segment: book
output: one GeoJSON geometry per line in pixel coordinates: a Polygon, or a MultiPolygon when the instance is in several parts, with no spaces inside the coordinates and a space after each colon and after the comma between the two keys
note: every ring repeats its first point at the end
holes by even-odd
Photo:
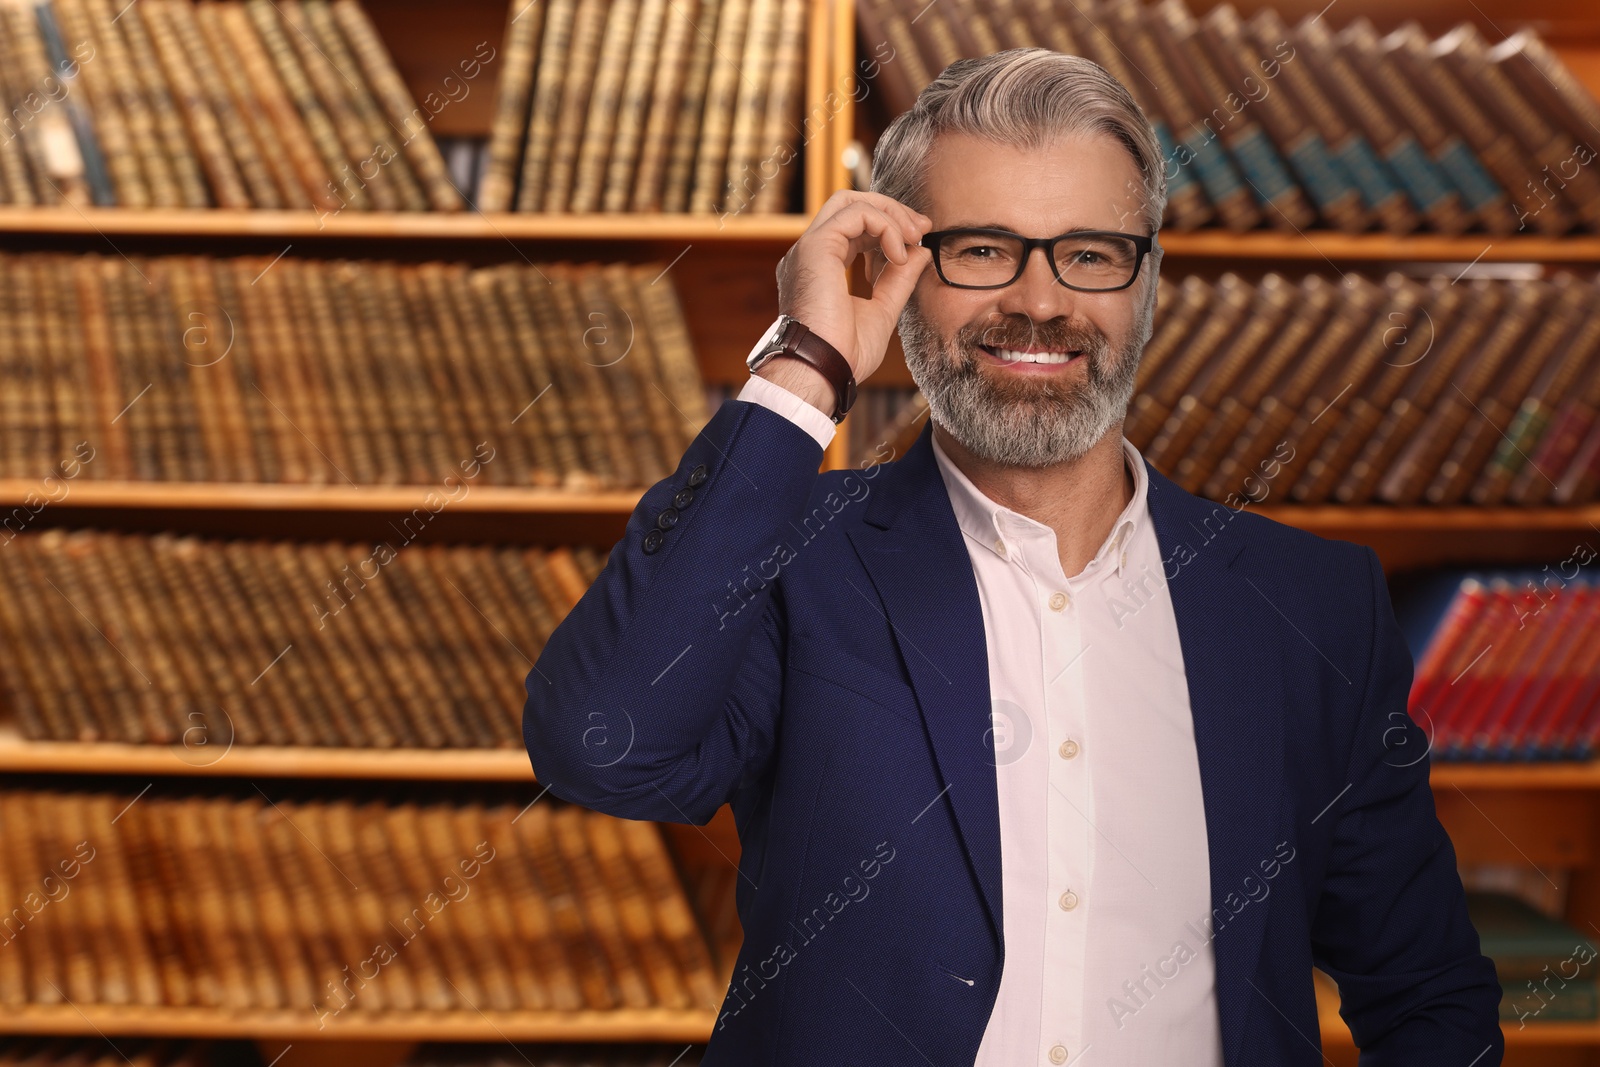
{"type": "Polygon", "coordinates": [[[1594,559],[1594,549],[1580,550],[1554,567],[1438,568],[1396,578],[1393,590],[1395,613],[1417,666],[1407,709],[1428,739],[1428,750],[1434,760],[1540,760],[1589,758],[1600,723],[1600,678],[1586,649],[1592,648],[1600,603],[1593,581],[1582,573],[1583,558],[1594,559]]]}
{"type": "Polygon", "coordinates": [[[0,329],[16,342],[0,354],[0,463],[16,477],[45,478],[84,441],[98,456],[74,476],[88,479],[433,485],[449,475],[487,439],[504,457],[483,474],[489,483],[589,490],[650,484],[666,472],[710,416],[697,358],[672,285],[658,283],[665,264],[409,264],[264,255],[239,257],[23,254],[0,257],[0,329]]]}

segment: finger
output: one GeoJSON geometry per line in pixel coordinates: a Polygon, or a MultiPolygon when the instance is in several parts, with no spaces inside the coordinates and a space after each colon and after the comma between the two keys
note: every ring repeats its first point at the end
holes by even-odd
{"type": "Polygon", "coordinates": [[[929,250],[917,245],[911,251],[908,261],[904,263],[889,262],[872,282],[872,293],[869,303],[875,309],[879,309],[890,323],[896,321],[923,273],[931,263],[931,254],[929,250]]]}
{"type": "Polygon", "coordinates": [[[926,230],[931,228],[931,220],[913,211],[906,204],[880,193],[858,190],[840,190],[832,194],[824,204],[803,236],[821,228],[839,217],[843,212],[861,205],[872,205],[897,220],[909,243],[915,243],[926,230]]]}
{"type": "Polygon", "coordinates": [[[846,261],[847,266],[859,252],[881,247],[886,257],[893,263],[905,263],[908,258],[908,243],[900,226],[877,205],[859,202],[837,216],[837,226],[846,239],[849,257],[846,261]]]}

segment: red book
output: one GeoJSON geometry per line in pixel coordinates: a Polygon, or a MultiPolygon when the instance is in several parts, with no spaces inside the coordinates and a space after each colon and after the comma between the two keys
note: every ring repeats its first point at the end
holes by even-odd
{"type": "Polygon", "coordinates": [[[1519,748],[1525,759],[1555,758],[1561,755],[1561,731],[1565,723],[1562,712],[1571,703],[1588,670],[1596,637],[1600,634],[1600,596],[1590,582],[1575,582],[1569,587],[1576,606],[1569,628],[1572,637],[1565,660],[1552,673],[1548,683],[1537,696],[1538,707],[1525,730],[1519,748]]]}

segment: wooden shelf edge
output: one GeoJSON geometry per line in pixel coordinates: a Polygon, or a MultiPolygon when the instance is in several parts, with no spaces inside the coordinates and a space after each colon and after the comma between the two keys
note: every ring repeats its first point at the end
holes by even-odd
{"type": "Polygon", "coordinates": [[[457,212],[352,212],[323,216],[311,211],[90,208],[0,208],[0,234],[202,237],[260,237],[398,240],[532,241],[536,240],[770,242],[793,243],[812,221],[800,214],[697,215],[683,214],[575,213],[560,214],[457,212]]]}
{"type": "MultiPolygon", "coordinates": [[[[0,738],[0,772],[47,772],[216,776],[246,775],[367,779],[393,778],[443,780],[536,781],[524,749],[365,749],[234,745],[219,755],[200,746],[140,744],[113,742],[32,741],[13,736],[0,738]]],[[[1516,763],[1433,763],[1429,783],[1438,789],[1505,790],[1600,790],[1600,760],[1584,762],[1516,763]]]]}
{"type": "Polygon", "coordinates": [[[396,512],[425,506],[430,497],[443,503],[440,510],[499,513],[631,514],[644,490],[581,491],[512,486],[458,484],[454,489],[438,485],[369,486],[239,483],[114,482],[75,481],[67,484],[69,490],[58,500],[49,499],[40,481],[0,478],[0,509],[47,506],[51,508],[116,508],[396,512]]]}
{"type": "Polygon", "coordinates": [[[1528,508],[1508,507],[1389,507],[1364,505],[1344,506],[1281,504],[1246,508],[1256,513],[1286,524],[1317,533],[1329,530],[1359,532],[1390,532],[1401,530],[1446,532],[1464,530],[1509,531],[1586,529],[1600,524],[1600,505],[1528,508]]]}
{"type": "MultiPolygon", "coordinates": [[[[583,491],[524,486],[472,485],[456,499],[441,485],[370,486],[203,482],[73,481],[59,501],[49,499],[40,480],[0,479],[0,509],[45,505],[51,508],[137,508],[225,510],[271,510],[392,512],[421,507],[431,494],[452,511],[630,515],[645,490],[641,489],[583,491]]],[[[1600,526],[1600,505],[1531,508],[1407,507],[1270,504],[1243,509],[1311,532],[1336,531],[1363,532],[1484,530],[1488,531],[1577,530],[1600,526]]]]}
{"type": "Polygon", "coordinates": [[[348,1011],[340,1015],[318,1015],[315,1008],[266,1011],[114,1005],[7,1006],[4,1030],[7,1034],[99,1035],[211,1038],[264,1038],[298,1040],[544,1041],[666,1041],[702,1043],[708,1040],[717,1014],[712,1009],[620,1009],[613,1011],[535,1012],[348,1011]]]}
{"type": "MultiPolygon", "coordinates": [[[[389,240],[650,242],[655,241],[793,243],[811,223],[811,216],[796,214],[711,215],[618,213],[350,212],[324,216],[308,211],[93,208],[0,208],[0,234],[200,237],[262,237],[389,240]]],[[[1167,256],[1176,259],[1371,260],[1387,261],[1600,263],[1600,235],[1576,234],[1568,237],[1361,233],[1311,229],[1298,234],[1203,230],[1163,233],[1160,240],[1167,256]]]]}
{"type": "MultiPolygon", "coordinates": [[[[1543,1022],[1530,1022],[1519,1030],[1516,1020],[1502,1020],[1500,1026],[1507,1046],[1587,1047],[1600,1045],[1600,1022],[1593,1021],[1543,1022]]],[[[1342,1051],[1354,1050],[1353,1036],[1336,1012],[1331,1018],[1325,1015],[1321,1021],[1321,1042],[1324,1047],[1342,1051]]]]}
{"type": "Polygon", "coordinates": [[[1563,237],[1416,234],[1403,236],[1381,233],[1352,234],[1326,230],[1309,230],[1294,234],[1266,232],[1235,233],[1224,229],[1165,233],[1159,238],[1167,256],[1178,259],[1226,259],[1351,260],[1460,262],[1600,263],[1600,235],[1582,234],[1563,237]]]}
{"type": "Polygon", "coordinates": [[[1434,789],[1493,790],[1600,790],[1600,760],[1592,761],[1576,761],[1477,763],[1435,762],[1430,767],[1430,784],[1434,789]]]}
{"type": "Polygon", "coordinates": [[[241,776],[458,781],[535,781],[528,755],[524,749],[419,749],[367,750],[302,746],[282,747],[232,745],[219,754],[204,746],[134,744],[114,742],[53,742],[10,739],[0,742],[0,771],[15,773],[87,773],[225,777],[241,776]]]}

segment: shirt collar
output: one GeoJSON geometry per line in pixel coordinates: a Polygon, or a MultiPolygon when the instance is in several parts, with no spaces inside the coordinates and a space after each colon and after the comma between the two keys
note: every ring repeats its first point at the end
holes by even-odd
{"type": "MultiPolygon", "coordinates": [[[[1052,528],[995,502],[980,491],[941,448],[936,435],[930,435],[930,441],[960,529],[989,552],[1012,562],[1017,554],[999,547],[1008,540],[1007,532],[1041,531],[1049,536],[1050,553],[1055,554],[1055,534],[1052,528]]],[[[1126,565],[1126,550],[1146,509],[1148,476],[1141,453],[1124,435],[1120,439],[1126,468],[1131,472],[1134,484],[1133,495],[1091,563],[1105,559],[1113,572],[1121,576],[1126,565]]]]}

